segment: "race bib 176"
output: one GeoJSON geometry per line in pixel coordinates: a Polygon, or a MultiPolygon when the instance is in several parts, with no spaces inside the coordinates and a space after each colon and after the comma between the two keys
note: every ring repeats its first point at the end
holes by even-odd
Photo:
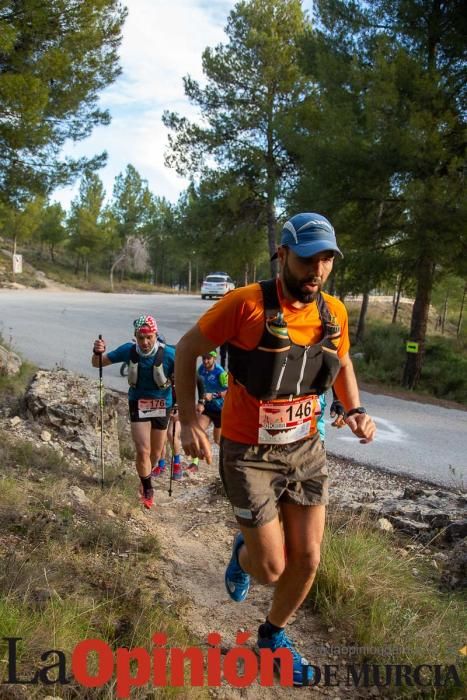
{"type": "Polygon", "coordinates": [[[138,414],[139,418],[151,418],[166,417],[166,403],[165,399],[138,399],[138,414]]]}

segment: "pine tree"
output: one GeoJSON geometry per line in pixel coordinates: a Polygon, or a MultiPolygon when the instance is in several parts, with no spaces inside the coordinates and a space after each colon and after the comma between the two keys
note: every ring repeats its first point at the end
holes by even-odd
{"type": "Polygon", "coordinates": [[[139,173],[133,165],[129,164],[124,174],[121,173],[116,177],[113,190],[113,200],[111,207],[114,216],[117,222],[118,233],[122,241],[129,236],[138,236],[142,232],[147,221],[151,200],[151,195],[146,181],[142,179],[139,173]]]}
{"type": "Polygon", "coordinates": [[[164,122],[171,130],[167,163],[183,175],[211,177],[209,170],[214,159],[216,170],[231,173],[234,179],[245,178],[254,181],[256,196],[264,211],[266,223],[268,247],[271,256],[276,250],[276,208],[293,182],[295,171],[293,161],[283,146],[281,132],[286,114],[296,106],[311,88],[311,82],[304,77],[298,63],[299,48],[307,23],[299,0],[242,0],[236,4],[229,16],[226,28],[228,43],[204,50],[202,63],[207,82],[205,88],[188,76],[184,80],[185,92],[191,102],[199,108],[203,119],[202,125],[191,122],[174,113],[164,114],[164,122]]]}
{"type": "Polygon", "coordinates": [[[4,205],[0,209],[0,223],[3,233],[12,240],[12,256],[16,255],[17,247],[18,243],[24,243],[32,238],[39,227],[43,206],[43,198],[37,197],[18,208],[4,205]]]}
{"type": "MultiPolygon", "coordinates": [[[[258,264],[265,260],[264,232],[266,221],[264,208],[256,195],[253,182],[243,177],[236,177],[232,171],[212,173],[197,185],[192,184],[180,210],[182,221],[181,230],[189,234],[189,240],[183,243],[184,248],[196,251],[197,256],[209,271],[226,269],[232,276],[246,284],[254,277],[258,264]]],[[[267,264],[263,273],[267,275],[269,266],[267,264]]]]}
{"type": "Polygon", "coordinates": [[[42,244],[47,243],[49,247],[51,262],[55,262],[55,252],[56,246],[66,240],[67,232],[64,224],[65,212],[59,202],[45,205],[40,217],[40,221],[36,233],[36,235],[42,244]]]}
{"type": "MultiPolygon", "coordinates": [[[[440,0],[376,0],[371,3],[359,3],[349,0],[317,0],[321,31],[309,49],[317,81],[318,101],[307,106],[309,130],[308,150],[314,155],[304,163],[303,188],[340,214],[359,208],[362,214],[371,205],[374,214],[347,223],[347,241],[361,242],[362,275],[372,279],[375,268],[367,263],[382,245],[382,252],[396,247],[405,260],[404,274],[416,279],[416,292],[409,339],[419,344],[418,354],[408,354],[403,380],[406,387],[415,388],[421,373],[431,292],[437,273],[466,253],[464,170],[465,164],[465,113],[461,110],[465,89],[464,62],[466,17],[461,3],[457,0],[447,3],[440,0]],[[383,214],[378,235],[369,238],[368,220],[377,221],[378,208],[383,203],[383,214]]],[[[303,154],[303,145],[298,142],[297,151],[303,154]]],[[[341,226],[346,227],[345,217],[341,217],[341,226]]]]}
{"type": "Polygon", "coordinates": [[[35,193],[48,194],[55,186],[66,184],[83,172],[102,167],[106,154],[81,159],[61,158],[60,151],[66,140],[78,141],[88,136],[94,126],[106,124],[110,121],[109,113],[98,106],[99,93],[116,79],[120,72],[117,53],[126,12],[118,0],[14,0],[0,0],[0,200],[17,207],[35,193]]]}
{"type": "Polygon", "coordinates": [[[103,253],[107,246],[109,229],[107,225],[106,212],[104,205],[105,194],[102,182],[97,174],[91,173],[84,177],[81,183],[78,197],[73,200],[67,224],[70,237],[69,242],[70,249],[76,253],[76,265],[75,270],[77,273],[84,262],[85,278],[88,279],[90,258],[95,260],[103,253]]]}

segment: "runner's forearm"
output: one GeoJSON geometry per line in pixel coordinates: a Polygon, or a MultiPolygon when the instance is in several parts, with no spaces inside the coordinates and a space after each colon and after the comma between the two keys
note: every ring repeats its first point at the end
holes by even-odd
{"type": "MultiPolygon", "coordinates": [[[[99,366],[99,355],[93,354],[91,358],[91,363],[93,367],[98,368],[99,366]]],[[[111,365],[112,363],[107,356],[106,354],[102,355],[102,365],[103,367],[111,365]]]]}

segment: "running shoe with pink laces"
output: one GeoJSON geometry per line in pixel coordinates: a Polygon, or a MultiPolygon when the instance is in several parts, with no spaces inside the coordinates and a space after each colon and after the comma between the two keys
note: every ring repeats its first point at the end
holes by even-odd
{"type": "Polygon", "coordinates": [[[179,463],[175,463],[173,466],[173,471],[172,476],[173,480],[181,480],[183,477],[183,472],[182,465],[179,463]]]}

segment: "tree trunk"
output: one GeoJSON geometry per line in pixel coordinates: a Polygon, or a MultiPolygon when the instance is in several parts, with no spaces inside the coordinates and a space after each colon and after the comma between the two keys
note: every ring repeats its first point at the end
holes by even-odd
{"type": "Polygon", "coordinates": [[[418,268],[418,275],[416,295],[412,313],[410,336],[409,340],[418,343],[418,352],[414,353],[407,353],[402,385],[410,389],[415,389],[420,379],[425,348],[425,342],[428,319],[428,315],[432,291],[435,264],[428,258],[420,260],[418,268]]]}
{"type": "MultiPolygon", "coordinates": [[[[267,150],[266,161],[267,181],[266,185],[267,193],[267,200],[266,207],[268,243],[269,256],[272,257],[276,252],[277,247],[276,242],[276,215],[275,211],[276,189],[276,165],[274,153],[274,138],[273,115],[273,96],[269,94],[269,100],[267,134],[267,150]]],[[[271,276],[275,278],[279,270],[278,260],[276,259],[270,261],[271,276]]]]}
{"type": "Polygon", "coordinates": [[[54,264],[55,263],[54,250],[54,244],[51,244],[50,247],[50,254],[51,260],[54,264]]]}
{"type": "MultiPolygon", "coordinates": [[[[360,312],[356,336],[357,342],[363,342],[365,329],[366,317],[369,301],[369,294],[372,287],[372,281],[370,273],[367,278],[367,283],[363,293],[363,297],[360,312]]],[[[378,210],[372,243],[372,249],[375,250],[378,243],[384,209],[384,202],[380,202],[378,210]]]]}
{"type": "Polygon", "coordinates": [[[120,254],[115,260],[112,264],[110,270],[110,282],[111,290],[113,293],[114,289],[114,271],[118,264],[124,260],[125,254],[120,254]]]}
{"type": "Polygon", "coordinates": [[[247,286],[248,284],[248,262],[245,262],[244,275],[244,286],[247,286]]]}
{"type": "Polygon", "coordinates": [[[188,288],[187,292],[191,294],[192,282],[192,268],[191,259],[189,259],[188,264],[188,288]]]}
{"type": "Polygon", "coordinates": [[[369,301],[369,292],[367,289],[363,294],[362,304],[361,305],[358,323],[356,334],[356,342],[363,342],[365,330],[366,315],[367,313],[369,301]]]}
{"type": "Polygon", "coordinates": [[[166,256],[165,249],[161,243],[161,248],[158,254],[157,262],[158,266],[159,273],[158,280],[159,278],[159,283],[162,287],[166,284],[170,285],[167,280],[167,275],[169,271],[166,262],[166,256]]]}
{"type": "Polygon", "coordinates": [[[256,282],[257,268],[256,263],[253,264],[252,282],[256,282]]]}
{"type": "Polygon", "coordinates": [[[16,254],[17,246],[17,237],[18,236],[14,235],[13,242],[12,264],[12,273],[13,281],[15,281],[16,277],[14,262],[16,254]]]}
{"type": "Polygon", "coordinates": [[[345,299],[346,293],[345,288],[344,267],[340,266],[336,274],[335,279],[335,284],[338,297],[343,304],[345,299]]]}
{"type": "MultiPolygon", "coordinates": [[[[270,203],[268,200],[267,207],[267,220],[268,242],[269,254],[271,258],[275,254],[277,249],[276,238],[276,220],[274,202],[270,203]]],[[[279,268],[278,258],[270,261],[271,276],[274,278],[278,274],[279,268]]],[[[269,194],[268,199],[269,201],[269,194]]]]}
{"type": "Polygon", "coordinates": [[[459,315],[457,326],[457,330],[456,333],[458,339],[459,337],[463,318],[463,312],[466,294],[467,294],[467,282],[464,287],[463,295],[459,315]]]}
{"type": "Polygon", "coordinates": [[[445,325],[447,314],[448,303],[448,299],[449,295],[447,290],[446,293],[444,302],[441,326],[441,331],[442,335],[444,335],[445,329],[445,325]]]}
{"type": "Polygon", "coordinates": [[[402,274],[401,274],[398,281],[397,292],[396,290],[394,305],[393,314],[391,323],[394,324],[396,323],[398,310],[400,301],[402,286],[403,282],[403,278],[402,274]]]}

